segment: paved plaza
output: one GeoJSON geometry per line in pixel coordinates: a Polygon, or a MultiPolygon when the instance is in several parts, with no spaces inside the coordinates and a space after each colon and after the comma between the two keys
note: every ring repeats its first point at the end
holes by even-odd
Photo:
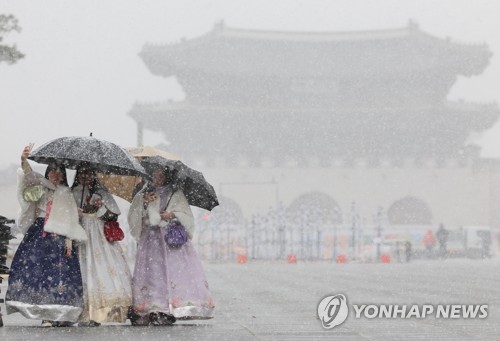
{"type": "MultiPolygon", "coordinates": [[[[324,262],[290,264],[278,262],[250,262],[246,264],[204,264],[216,303],[216,318],[208,321],[181,321],[172,326],[156,327],[134,327],[130,325],[106,324],[96,328],[71,327],[67,328],[40,328],[40,321],[27,320],[18,314],[4,316],[4,327],[0,329],[0,340],[164,340],[168,339],[185,340],[415,340],[500,340],[500,259],[480,260],[452,260],[439,261],[417,261],[410,263],[370,264],[339,264],[324,262]],[[424,318],[356,318],[352,308],[352,304],[445,305],[457,304],[464,305],[488,304],[488,317],[481,319],[442,319],[431,315],[424,318]],[[348,320],[332,329],[324,329],[317,315],[317,307],[322,298],[334,294],[345,294],[350,305],[348,320]]],[[[5,296],[6,284],[4,280],[1,297],[5,296]]]]}

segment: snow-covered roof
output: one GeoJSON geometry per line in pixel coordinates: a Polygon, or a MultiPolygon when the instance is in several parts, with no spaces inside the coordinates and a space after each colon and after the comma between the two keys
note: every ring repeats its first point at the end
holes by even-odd
{"type": "Polygon", "coordinates": [[[303,76],[328,76],[348,78],[364,78],[370,75],[397,74],[404,70],[417,73],[431,69],[440,72],[451,72],[467,76],[481,73],[487,65],[492,54],[486,44],[466,44],[454,42],[447,38],[443,39],[434,37],[424,32],[415,23],[410,23],[407,27],[382,30],[342,32],[312,32],[266,31],[230,28],[218,23],[211,32],[199,37],[170,44],[145,44],[140,55],[153,74],[164,76],[174,76],[181,77],[192,72],[233,76],[268,76],[295,77],[299,74],[303,76]]]}

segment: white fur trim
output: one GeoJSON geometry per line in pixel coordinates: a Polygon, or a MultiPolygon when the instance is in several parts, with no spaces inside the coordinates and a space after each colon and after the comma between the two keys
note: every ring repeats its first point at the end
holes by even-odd
{"type": "Polygon", "coordinates": [[[54,194],[51,211],[48,219],[44,227],[45,231],[62,235],[74,240],[81,241],[87,241],[87,236],[83,228],[79,223],[78,212],[77,207],[70,189],[65,186],[58,186],[54,194]]]}
{"type": "Polygon", "coordinates": [[[145,212],[144,208],[144,204],[143,195],[144,189],[143,189],[137,193],[133,199],[131,204],[129,210],[127,217],[128,225],[129,223],[130,232],[134,239],[139,240],[143,225],[143,217],[145,212]]]}
{"type": "Polygon", "coordinates": [[[159,225],[162,219],[160,215],[160,200],[158,197],[157,199],[149,203],[147,209],[147,214],[149,218],[149,221],[150,225],[154,226],[159,225]]]}
{"type": "Polygon", "coordinates": [[[168,205],[167,210],[168,211],[174,212],[176,218],[184,227],[190,239],[192,239],[195,227],[193,214],[185,196],[182,191],[175,191],[168,205]]]}
{"type": "Polygon", "coordinates": [[[23,193],[25,186],[25,176],[21,167],[17,171],[17,196],[20,207],[20,209],[18,212],[17,222],[17,226],[21,232],[21,233],[25,234],[33,223],[35,219],[35,215],[36,207],[37,203],[27,202],[24,200],[23,193]]]}
{"type": "Polygon", "coordinates": [[[122,214],[117,204],[112,195],[108,192],[104,190],[99,190],[101,191],[98,191],[97,195],[101,196],[102,201],[103,205],[98,209],[97,213],[97,217],[102,217],[108,210],[113,213],[117,215],[118,215],[122,214]]]}

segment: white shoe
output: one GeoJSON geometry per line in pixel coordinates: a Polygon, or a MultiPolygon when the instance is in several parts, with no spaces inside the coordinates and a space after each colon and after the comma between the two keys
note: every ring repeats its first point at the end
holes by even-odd
{"type": "Polygon", "coordinates": [[[45,328],[52,327],[53,325],[53,323],[51,321],[47,320],[43,320],[41,326],[41,327],[45,328]]]}

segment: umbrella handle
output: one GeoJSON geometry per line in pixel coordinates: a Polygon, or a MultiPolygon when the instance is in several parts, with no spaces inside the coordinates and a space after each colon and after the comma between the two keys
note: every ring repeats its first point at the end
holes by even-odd
{"type": "Polygon", "coordinates": [[[81,197],[80,208],[84,207],[83,206],[83,202],[84,194],[85,184],[82,184],[82,193],[81,197]]]}

